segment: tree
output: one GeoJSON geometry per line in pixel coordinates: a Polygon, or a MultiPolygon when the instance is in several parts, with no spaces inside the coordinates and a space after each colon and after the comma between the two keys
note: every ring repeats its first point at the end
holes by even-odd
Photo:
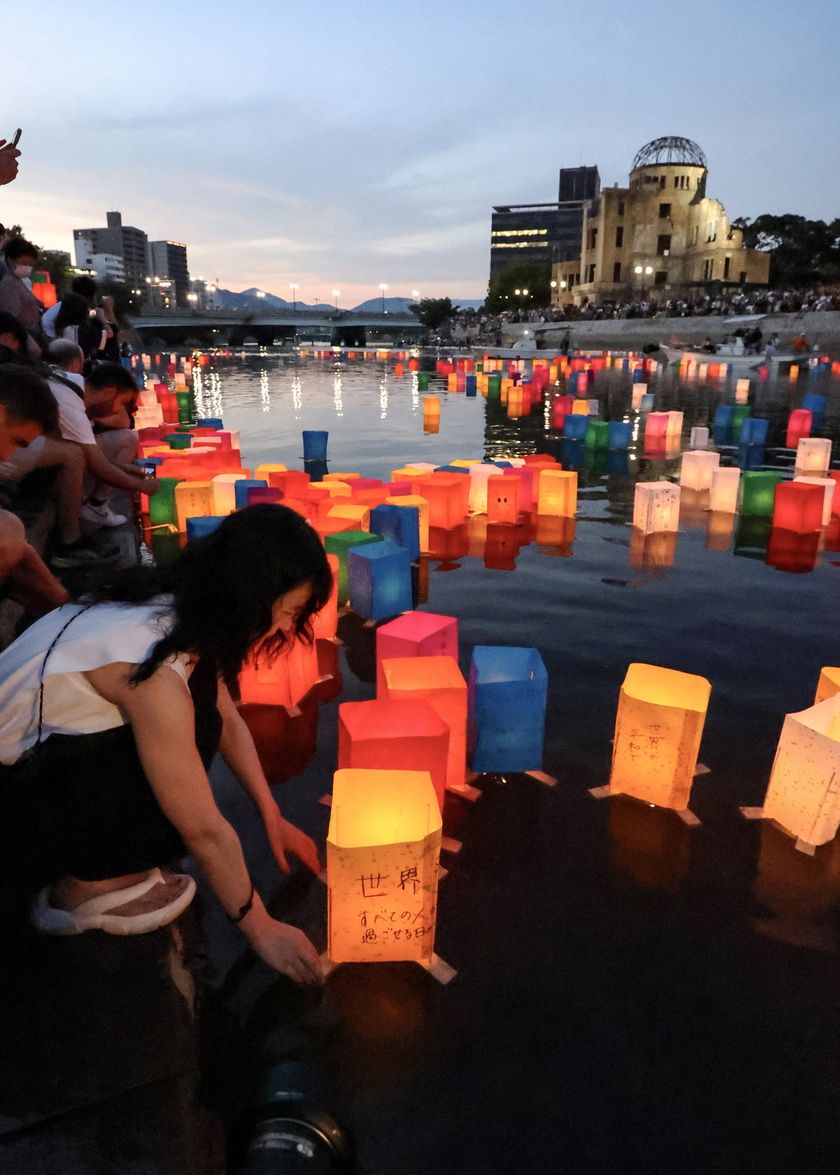
{"type": "Polygon", "coordinates": [[[504,310],[527,308],[541,308],[549,305],[551,301],[551,264],[525,261],[513,261],[494,274],[490,279],[485,307],[490,313],[498,313],[504,310]]]}
{"type": "Polygon", "coordinates": [[[71,278],[70,272],[71,264],[69,254],[63,251],[47,250],[40,250],[36,262],[36,270],[49,272],[51,280],[57,291],[59,298],[70,288],[71,278]]]}
{"type": "Polygon", "coordinates": [[[458,312],[459,306],[453,305],[450,297],[436,299],[428,298],[422,299],[419,304],[413,304],[410,308],[416,315],[426,328],[432,331],[436,331],[450,318],[458,312]]]}
{"type": "Polygon", "coordinates": [[[833,283],[840,280],[840,218],[828,223],[821,220],[810,220],[795,214],[774,215],[764,214],[755,219],[741,218],[733,222],[732,227],[743,230],[745,246],[771,253],[770,285],[799,287],[833,283]]]}

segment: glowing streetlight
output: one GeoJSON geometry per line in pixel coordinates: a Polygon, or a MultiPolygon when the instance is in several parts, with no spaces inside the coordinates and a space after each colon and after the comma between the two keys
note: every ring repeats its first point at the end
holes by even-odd
{"type": "Polygon", "coordinates": [[[416,290],[412,290],[412,295],[413,299],[418,300],[420,297],[420,291],[416,290]]]}
{"type": "Polygon", "coordinates": [[[553,280],[550,283],[551,288],[557,288],[557,281],[553,280]]]}
{"type": "Polygon", "coordinates": [[[290,283],[290,288],[293,292],[293,311],[296,311],[296,305],[297,291],[299,287],[298,284],[290,283]]]}
{"type": "Polygon", "coordinates": [[[338,309],[338,298],[340,295],[340,291],[336,290],[333,290],[332,293],[335,302],[335,306],[336,312],[338,309]]]}
{"type": "Polygon", "coordinates": [[[644,295],[645,285],[645,277],[650,276],[653,272],[653,268],[650,266],[635,265],[634,270],[635,274],[641,277],[641,291],[644,295]]]}
{"type": "Polygon", "coordinates": [[[385,314],[386,313],[385,306],[385,292],[388,287],[386,283],[380,283],[379,287],[382,292],[382,313],[385,314]]]}
{"type": "Polygon", "coordinates": [[[256,292],[256,297],[261,298],[265,298],[266,295],[264,291],[258,290],[256,292]]]}

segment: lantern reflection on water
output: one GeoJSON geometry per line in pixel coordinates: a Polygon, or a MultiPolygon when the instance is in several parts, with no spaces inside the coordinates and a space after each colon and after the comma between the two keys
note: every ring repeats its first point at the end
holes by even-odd
{"type": "Polygon", "coordinates": [[[328,922],[328,954],[333,963],[411,960],[427,965],[433,960],[436,915],[438,870],[441,835],[440,811],[428,771],[342,769],[335,773],[327,849],[328,922]]]}
{"type": "Polygon", "coordinates": [[[612,768],[609,786],[610,792],[621,792],[651,803],[681,811],[687,809],[711,690],[711,684],[703,677],[646,664],[634,663],[629,666],[620,693],[613,748],[612,768]]]}

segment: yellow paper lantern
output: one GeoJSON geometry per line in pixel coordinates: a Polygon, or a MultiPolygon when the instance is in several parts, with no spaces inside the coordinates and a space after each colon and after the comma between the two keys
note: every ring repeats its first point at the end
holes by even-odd
{"type": "Polygon", "coordinates": [[[438,871],[441,836],[441,815],[429,772],[345,769],[335,773],[327,848],[328,924],[328,954],[333,963],[411,960],[429,966],[434,952],[438,871]]]}
{"type": "Polygon", "coordinates": [[[570,517],[575,515],[577,507],[577,492],[578,476],[576,471],[543,468],[539,474],[537,498],[537,513],[541,515],[556,515],[570,517]]]}
{"type": "Polygon", "coordinates": [[[840,667],[822,667],[816,691],[814,702],[815,705],[832,697],[836,694],[840,692],[840,667]]]}
{"type": "Polygon", "coordinates": [[[630,664],[621,689],[616,722],[609,792],[627,794],[656,805],[682,811],[687,810],[711,689],[710,683],[704,677],[641,663],[630,664]]]}
{"type": "Polygon", "coordinates": [[[327,512],[327,518],[343,519],[352,523],[355,529],[368,532],[370,528],[370,508],[361,503],[355,503],[340,499],[335,499],[335,504],[331,504],[327,512]]]}
{"type": "Polygon", "coordinates": [[[773,819],[807,848],[825,843],[835,837],[840,821],[840,695],[835,695],[803,711],[786,715],[776,754],[763,810],[764,819],[773,819]]]}
{"type": "Polygon", "coordinates": [[[703,450],[694,450],[684,453],[682,460],[680,475],[680,486],[689,490],[704,491],[710,490],[713,476],[720,463],[720,453],[703,450]]]}
{"type": "Polygon", "coordinates": [[[181,481],[175,488],[175,500],[179,532],[186,532],[186,520],[191,517],[214,516],[214,487],[212,482],[199,482],[181,481]]]}
{"type": "Polygon", "coordinates": [[[248,475],[245,471],[241,473],[219,474],[212,478],[214,505],[213,514],[217,516],[223,516],[234,512],[236,508],[235,491],[235,483],[240,480],[247,479],[248,475]]]}
{"type": "Polygon", "coordinates": [[[740,486],[740,469],[736,467],[716,467],[712,472],[710,487],[709,510],[717,513],[734,515],[737,510],[738,495],[740,486]]]}

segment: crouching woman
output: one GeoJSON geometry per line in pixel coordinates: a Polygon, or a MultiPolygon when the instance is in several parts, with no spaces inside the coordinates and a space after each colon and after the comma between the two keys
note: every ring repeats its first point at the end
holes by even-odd
{"type": "Polygon", "coordinates": [[[217,749],[259,810],[273,854],[286,872],[289,851],[316,873],[320,866],[313,841],[283,818],[268,788],[251,736],[223,684],[235,677],[251,650],[278,651],[293,633],[308,639],[310,618],[328,599],[332,577],[319,537],[299,514],[279,505],[260,505],[232,514],[209,536],[190,542],[172,563],[120,572],[92,595],[51,612],[27,630],[0,658],[0,806],[5,844],[0,859],[41,888],[32,913],[36,926],[46,933],[72,934],[95,928],[118,934],[143,933],[171,921],[190,903],[195,887],[191,878],[165,868],[190,852],[229,915],[264,961],[302,983],[320,981],[318,954],[302,931],[271,918],[251,883],[237,834],[217,808],[206,773],[217,749]]]}

